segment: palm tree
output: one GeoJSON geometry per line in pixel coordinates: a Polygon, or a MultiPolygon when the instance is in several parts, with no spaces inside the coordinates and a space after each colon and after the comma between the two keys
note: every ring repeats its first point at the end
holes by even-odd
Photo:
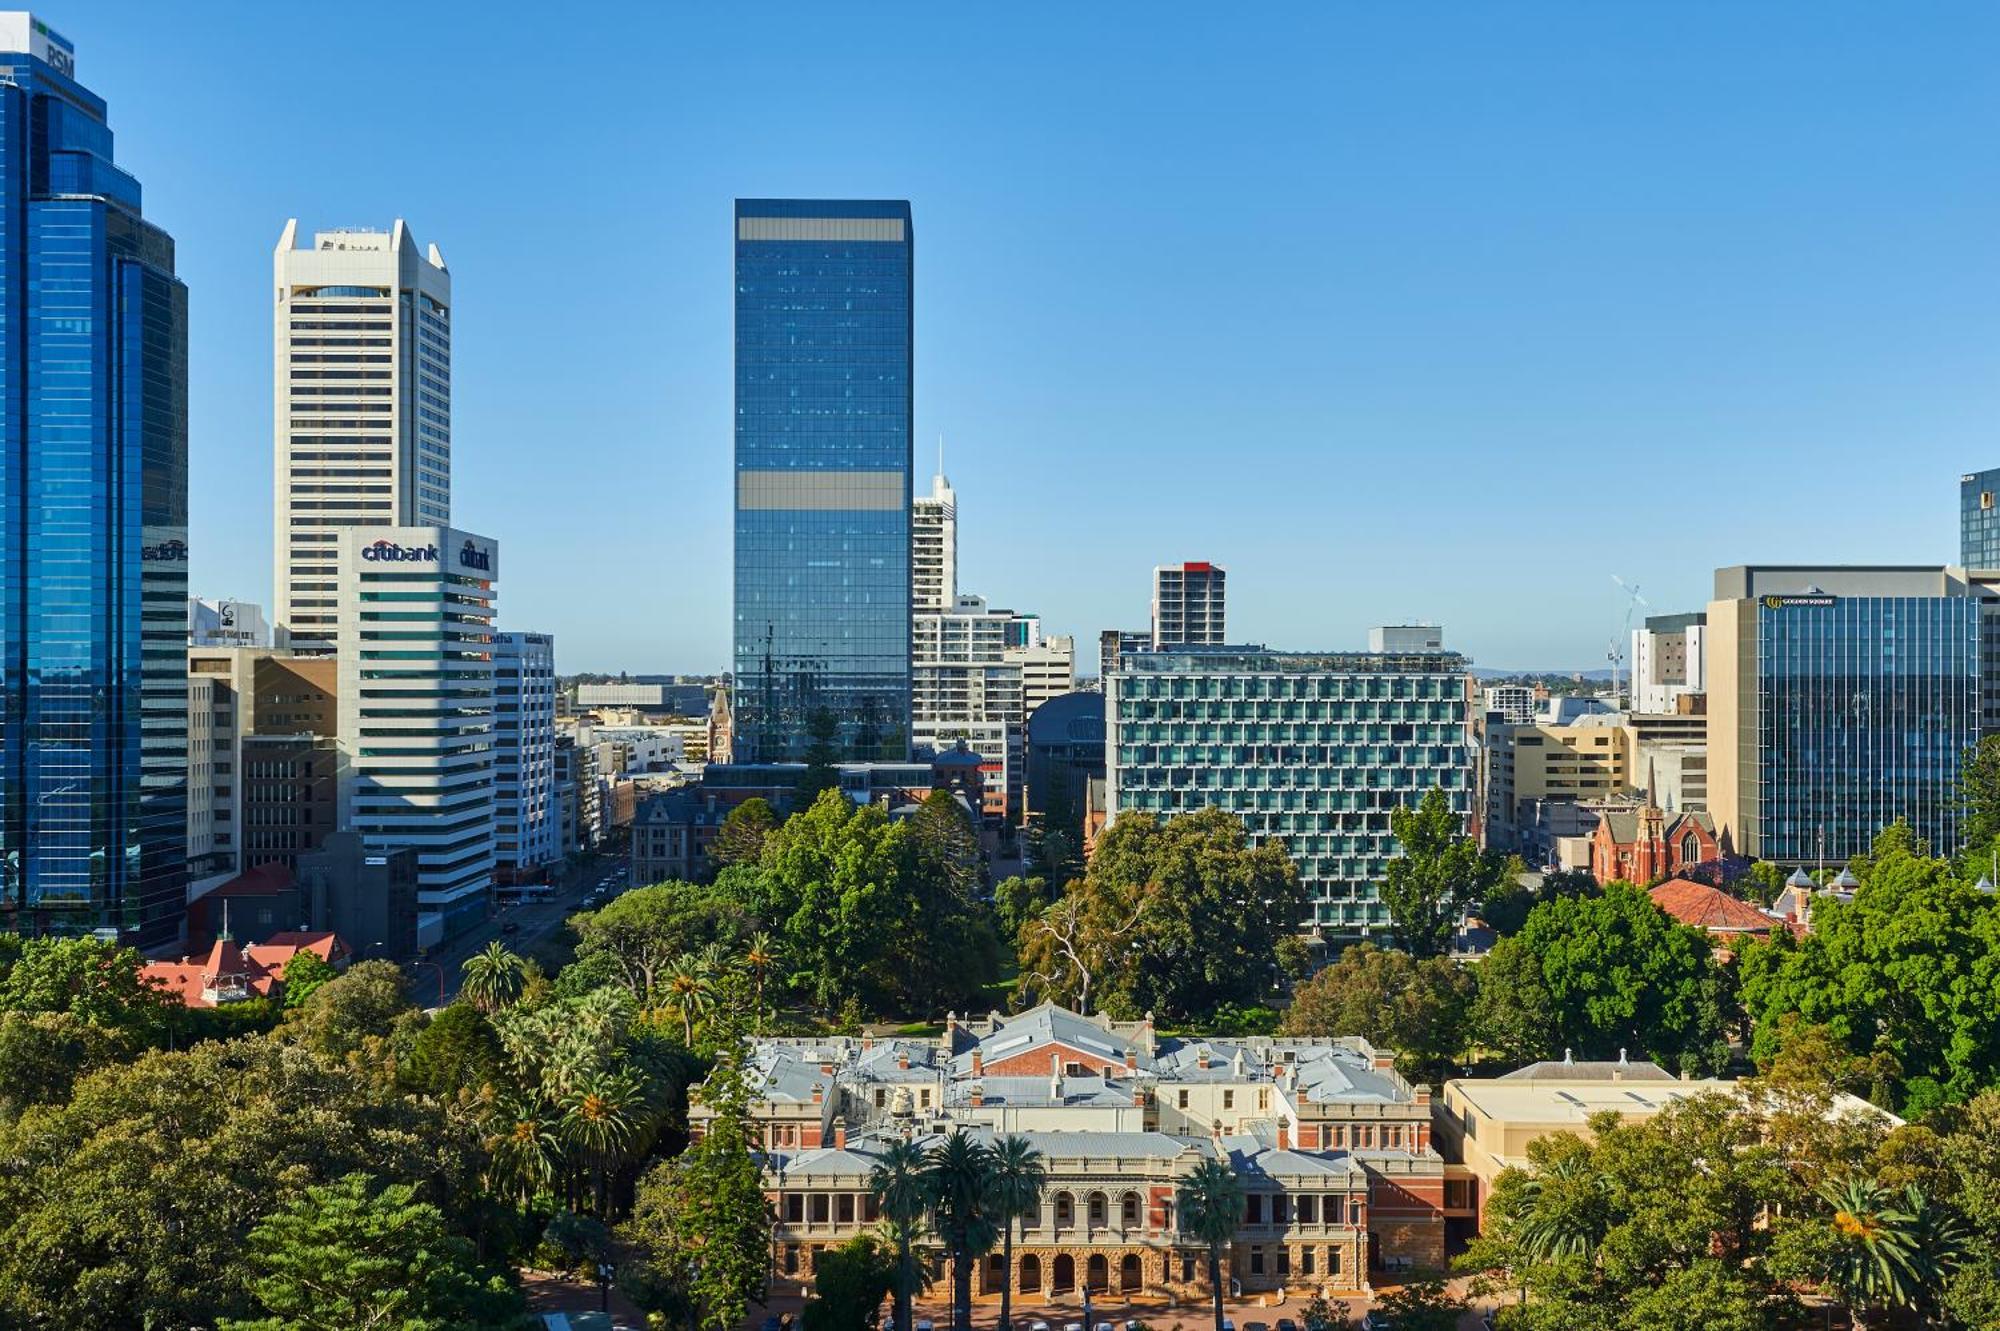
{"type": "Polygon", "coordinates": [[[897,1252],[894,1322],[896,1331],[912,1331],[911,1302],[918,1283],[912,1259],[913,1240],[928,1204],[924,1153],[911,1142],[897,1141],[890,1144],[870,1172],[869,1187],[889,1225],[897,1252]]]}
{"type": "Polygon", "coordinates": [[[644,1098],[642,1089],[629,1073],[621,1072],[595,1076],[572,1091],[565,1102],[561,1127],[564,1138],[590,1161],[595,1173],[595,1200],[598,1216],[606,1215],[608,1171],[635,1135],[644,1098]]]}
{"type": "Polygon", "coordinates": [[[991,1151],[993,1209],[1001,1227],[1006,1270],[1002,1285],[998,1331],[1011,1331],[1011,1296],[1014,1270],[1012,1261],[1016,1220],[1038,1212],[1047,1175],[1046,1163],[1040,1152],[1021,1136],[1010,1135],[997,1140],[991,1151]]]}
{"type": "Polygon", "coordinates": [[[695,1017],[708,1011],[712,1003],[713,985],[699,959],[691,954],[684,954],[674,962],[665,982],[673,1005],[680,1013],[684,1026],[684,1043],[689,1049],[693,1048],[693,1028],[695,1017]]]}
{"type": "Polygon", "coordinates": [[[468,958],[462,965],[464,976],[462,992],[482,1013],[490,1013],[509,1006],[519,998],[525,985],[526,962],[522,957],[510,951],[499,940],[494,940],[482,951],[468,958]]]}
{"type": "Polygon", "coordinates": [[[1570,1257],[1590,1258],[1609,1229],[1610,1221],[1606,1182],[1584,1151],[1563,1156],[1524,1181],[1515,1213],[1515,1238],[1525,1258],[1538,1264],[1570,1257]]]}
{"type": "Polygon", "coordinates": [[[504,1180],[523,1204],[531,1204],[535,1196],[553,1187],[562,1166],[562,1147],[556,1128],[557,1119],[538,1098],[522,1098],[503,1103],[495,1114],[488,1144],[497,1180],[504,1180]]]}
{"type": "Polygon", "coordinates": [[[776,950],[768,933],[760,931],[753,934],[748,942],[743,960],[753,980],[755,1012],[755,1034],[761,1036],[764,1013],[764,988],[770,970],[776,961],[776,950]]]}
{"type": "Polygon", "coordinates": [[[1830,1223],[1838,1242],[1825,1282],[1848,1308],[1856,1331],[1865,1331],[1867,1315],[1875,1308],[1917,1308],[1959,1264],[1965,1245],[1965,1230],[1955,1218],[1938,1211],[1914,1184],[1900,1196],[1858,1173],[1819,1189],[1819,1198],[1833,1210],[1830,1223]]]}
{"type": "Polygon", "coordinates": [[[990,1250],[999,1237],[994,1195],[994,1161],[992,1149],[962,1131],[955,1131],[930,1148],[924,1159],[931,1224],[945,1248],[951,1264],[952,1322],[953,1331],[970,1331],[972,1265],[975,1260],[990,1250]]]}
{"type": "Polygon", "coordinates": [[[1224,1311],[1220,1256],[1224,1245],[1232,1242],[1245,1213],[1245,1191],[1239,1179],[1224,1161],[1210,1158],[1197,1165],[1181,1182],[1176,1194],[1180,1228],[1206,1244],[1216,1331],[1223,1331],[1224,1311]]]}

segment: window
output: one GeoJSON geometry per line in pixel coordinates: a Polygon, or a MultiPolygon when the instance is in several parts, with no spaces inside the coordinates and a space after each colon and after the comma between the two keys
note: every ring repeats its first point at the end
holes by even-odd
{"type": "Polygon", "coordinates": [[[1226,1088],[1223,1092],[1223,1106],[1224,1110],[1233,1109],[1234,1099],[1234,1091],[1226,1088]]]}
{"type": "Polygon", "coordinates": [[[797,1244],[789,1244],[785,1246],[784,1263],[784,1270],[787,1275],[797,1275],[799,1268],[800,1250],[797,1244]]]}
{"type": "Polygon", "coordinates": [[[1182,1089],[1178,1091],[1177,1102],[1178,1108],[1184,1110],[1189,1107],[1190,1092],[1186,1089],[1182,1089]]]}
{"type": "Polygon", "coordinates": [[[1280,1278],[1290,1275],[1290,1254],[1289,1249],[1279,1248],[1275,1254],[1276,1273],[1280,1278]]]}
{"type": "Polygon", "coordinates": [[[1315,1261],[1316,1253],[1314,1248],[1309,1246],[1301,1249],[1301,1273],[1309,1276],[1315,1274],[1315,1261]]]}
{"type": "Polygon", "coordinates": [[[1251,1194],[1246,1197],[1245,1223],[1251,1225],[1261,1225],[1264,1220],[1264,1198],[1258,1194],[1251,1194]]]}
{"type": "Polygon", "coordinates": [[[1342,1270],[1341,1251],[1338,1247],[1328,1247],[1327,1252],[1327,1264],[1326,1275],[1331,1276],[1338,1276],[1342,1270]]]}
{"type": "Polygon", "coordinates": [[[787,1196],[785,1200],[786,1208],[786,1222],[795,1224],[803,1222],[804,1214],[804,1197],[800,1194],[794,1193],[787,1196]]]}
{"type": "Polygon", "coordinates": [[[1252,1275],[1263,1275],[1265,1271],[1265,1258],[1264,1249],[1260,1246],[1253,1246],[1250,1251],[1250,1271],[1252,1275]]]}
{"type": "Polygon", "coordinates": [[[1302,1224],[1311,1224],[1316,1222],[1317,1200],[1313,1195],[1305,1195],[1298,1198],[1296,1205],[1298,1222],[1302,1224]]]}
{"type": "Polygon", "coordinates": [[[813,1223],[825,1223],[829,1220],[830,1212],[830,1195],[817,1193],[810,1196],[810,1218],[813,1223]]]}

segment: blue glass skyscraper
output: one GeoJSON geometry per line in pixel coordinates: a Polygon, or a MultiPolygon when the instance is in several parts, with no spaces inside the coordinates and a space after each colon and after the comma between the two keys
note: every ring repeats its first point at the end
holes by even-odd
{"type": "Polygon", "coordinates": [[[736,205],[734,702],[738,761],[794,761],[829,724],[839,755],[853,760],[906,758],[910,727],[912,392],[912,234],[909,204],[902,201],[738,200],[736,205]]]}
{"type": "Polygon", "coordinates": [[[1961,541],[1960,566],[1969,569],[2000,569],[2000,468],[1961,475],[1961,541]]]}
{"type": "Polygon", "coordinates": [[[35,933],[112,929],[142,944],[172,938],[180,924],[185,892],[187,488],[186,289],[174,276],[174,241],[142,217],[140,184],[115,166],[104,101],[76,82],[74,48],[30,14],[0,13],[0,874],[0,928],[35,933]]]}

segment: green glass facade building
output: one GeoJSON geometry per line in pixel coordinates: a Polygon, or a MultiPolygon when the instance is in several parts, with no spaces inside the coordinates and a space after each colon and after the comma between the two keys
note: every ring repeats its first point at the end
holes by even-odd
{"type": "Polygon", "coordinates": [[[1112,819],[1139,814],[1164,817],[1217,806],[1241,818],[1254,842],[1281,842],[1296,862],[1312,903],[1304,928],[1350,937],[1388,929],[1388,914],[1376,897],[1376,885],[1399,848],[1390,830],[1390,813],[1441,787],[1461,817],[1470,814],[1474,773],[1467,735],[1467,661],[1455,652],[1294,654],[1253,647],[1217,647],[1130,654],[1105,679],[1107,727],[1107,806],[1112,819]]]}

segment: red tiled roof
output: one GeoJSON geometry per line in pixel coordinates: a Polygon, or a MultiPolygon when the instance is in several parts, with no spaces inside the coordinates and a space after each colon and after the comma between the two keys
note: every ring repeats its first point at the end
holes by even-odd
{"type": "Polygon", "coordinates": [[[1725,933],[1769,932],[1776,922],[1752,906],[1716,888],[1687,879],[1675,878],[1662,883],[1651,889],[1649,895],[1657,906],[1680,922],[1712,932],[1725,933]]]}
{"type": "Polygon", "coordinates": [[[282,861],[271,861],[245,871],[229,881],[219,885],[203,895],[232,897],[274,895],[292,889],[296,884],[292,871],[282,861]]]}
{"type": "Polygon", "coordinates": [[[264,942],[252,944],[244,949],[245,955],[280,978],[287,963],[301,951],[312,952],[331,965],[342,966],[350,957],[351,951],[338,935],[330,932],[281,931],[272,935],[264,942]]]}
{"type": "Polygon", "coordinates": [[[150,962],[141,969],[141,977],[177,997],[188,1008],[209,1008],[217,1005],[210,993],[218,982],[239,984],[253,996],[268,996],[278,982],[278,974],[229,940],[221,940],[214,943],[204,958],[184,958],[178,962],[150,962]]]}

